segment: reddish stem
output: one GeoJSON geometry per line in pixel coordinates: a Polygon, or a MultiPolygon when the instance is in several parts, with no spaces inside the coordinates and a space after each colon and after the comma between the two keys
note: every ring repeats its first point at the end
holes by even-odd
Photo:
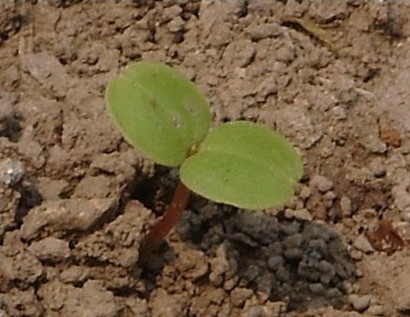
{"type": "Polygon", "coordinates": [[[190,194],[190,190],[180,181],[179,181],[175,190],[172,200],[168,206],[161,220],[158,221],[151,229],[142,242],[140,250],[140,261],[145,262],[148,256],[156,249],[157,249],[167,235],[170,231],[176,224],[181,217],[182,213],[186,206],[189,199],[190,194]]]}

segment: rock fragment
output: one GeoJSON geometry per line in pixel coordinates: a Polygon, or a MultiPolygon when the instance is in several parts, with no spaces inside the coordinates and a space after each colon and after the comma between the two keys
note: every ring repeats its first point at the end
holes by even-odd
{"type": "Polygon", "coordinates": [[[23,163],[17,160],[7,159],[0,161],[0,182],[7,186],[12,186],[18,183],[22,178],[25,173],[25,169],[23,163]]]}
{"type": "Polygon", "coordinates": [[[313,220],[313,217],[311,213],[305,208],[298,209],[296,210],[288,208],[285,211],[285,217],[289,219],[295,219],[300,220],[309,221],[313,220]]]}
{"type": "Polygon", "coordinates": [[[366,314],[367,313],[372,316],[383,316],[385,315],[385,311],[382,305],[375,304],[377,305],[372,305],[366,310],[366,314]]]}
{"type": "Polygon", "coordinates": [[[371,295],[366,295],[360,296],[356,294],[353,294],[349,296],[349,300],[352,306],[356,311],[361,312],[365,311],[370,305],[372,297],[371,295]]]}
{"type": "Polygon", "coordinates": [[[365,253],[370,253],[374,252],[374,249],[366,237],[362,235],[361,235],[357,237],[353,243],[353,245],[356,249],[365,253]]]}
{"type": "Polygon", "coordinates": [[[343,217],[350,217],[352,213],[352,203],[349,197],[343,196],[340,200],[340,206],[343,217]]]}

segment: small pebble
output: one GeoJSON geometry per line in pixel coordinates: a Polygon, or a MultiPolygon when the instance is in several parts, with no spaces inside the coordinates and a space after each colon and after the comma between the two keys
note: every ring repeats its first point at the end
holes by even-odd
{"type": "Polygon", "coordinates": [[[354,290],[353,291],[353,286],[351,282],[347,281],[345,281],[342,283],[343,289],[346,293],[347,294],[352,294],[354,290]]]}
{"type": "Polygon", "coordinates": [[[317,268],[322,272],[333,272],[333,275],[335,270],[333,265],[329,262],[325,260],[322,260],[318,263],[317,268]]]}
{"type": "Polygon", "coordinates": [[[365,253],[372,253],[374,250],[372,246],[368,240],[364,235],[361,235],[357,237],[353,243],[353,247],[360,251],[364,252],[365,253]]]}
{"type": "Polygon", "coordinates": [[[300,191],[299,195],[299,199],[300,197],[303,201],[304,200],[308,199],[311,195],[311,189],[309,187],[305,186],[304,185],[300,191]]]}
{"type": "Polygon", "coordinates": [[[387,149],[387,145],[376,135],[375,134],[371,134],[362,138],[362,144],[366,149],[372,153],[375,153],[380,154],[385,153],[387,149]]]}
{"type": "Polygon", "coordinates": [[[296,248],[290,248],[285,251],[284,255],[287,259],[294,260],[302,259],[304,254],[302,249],[296,248]]]}
{"type": "Polygon", "coordinates": [[[310,181],[310,186],[317,188],[320,192],[326,192],[332,189],[333,187],[333,182],[326,178],[326,177],[319,175],[315,175],[310,181]]]}
{"type": "Polygon", "coordinates": [[[325,289],[323,285],[320,283],[312,283],[310,284],[309,285],[309,290],[314,294],[319,295],[323,293],[325,289]]]}
{"type": "Polygon", "coordinates": [[[21,179],[25,173],[25,169],[23,163],[16,160],[6,159],[0,162],[0,182],[4,183],[7,186],[11,186],[17,184],[21,179]]]}
{"type": "Polygon", "coordinates": [[[339,289],[335,288],[331,288],[327,290],[326,295],[327,298],[337,298],[343,296],[342,292],[339,289]]]}
{"type": "Polygon", "coordinates": [[[335,106],[334,108],[333,106],[332,113],[333,115],[336,120],[342,120],[346,119],[346,112],[344,108],[345,107],[339,106],[335,106]]]}
{"type": "Polygon", "coordinates": [[[352,306],[356,311],[361,312],[365,311],[369,307],[372,297],[371,295],[367,295],[359,296],[355,294],[353,294],[349,296],[349,300],[352,306]]]}
{"type": "Polygon", "coordinates": [[[337,197],[335,193],[332,191],[328,191],[323,195],[323,199],[326,201],[330,201],[331,202],[337,197]]]}
{"type": "Polygon", "coordinates": [[[288,224],[280,224],[280,230],[283,234],[288,235],[292,235],[299,232],[301,228],[301,226],[300,222],[294,221],[292,223],[288,224]]]}
{"type": "Polygon", "coordinates": [[[326,251],[328,247],[327,243],[323,239],[317,238],[315,239],[311,239],[308,244],[309,246],[309,248],[316,250],[320,253],[322,254],[326,253],[326,251]]]}
{"type": "Polygon", "coordinates": [[[0,317],[8,317],[9,316],[6,311],[5,311],[1,309],[0,310],[0,317]]]}
{"type": "Polygon", "coordinates": [[[342,263],[337,263],[335,266],[335,272],[337,276],[343,280],[347,279],[351,276],[353,269],[353,265],[351,262],[348,266],[340,264],[342,263]]]}
{"type": "Polygon", "coordinates": [[[328,191],[323,195],[323,199],[326,207],[329,208],[332,206],[334,201],[336,197],[336,194],[332,191],[328,191]]]}
{"type": "Polygon", "coordinates": [[[363,252],[359,250],[352,250],[350,254],[351,258],[356,261],[361,261],[363,258],[363,252]]]}
{"type": "Polygon", "coordinates": [[[377,217],[377,211],[375,209],[371,208],[366,208],[368,209],[363,209],[358,212],[358,213],[366,218],[372,218],[372,219],[376,217],[377,217]]]}
{"type": "Polygon", "coordinates": [[[367,309],[366,313],[373,316],[384,316],[384,309],[382,305],[379,305],[375,304],[377,305],[372,305],[367,309]]]}
{"type": "Polygon", "coordinates": [[[277,271],[276,274],[277,279],[280,281],[284,283],[289,281],[290,275],[289,271],[283,267],[281,266],[280,266],[277,271]]]}
{"type": "Polygon", "coordinates": [[[352,203],[349,197],[343,196],[340,201],[340,206],[342,213],[343,217],[350,217],[352,213],[352,203]]]}
{"type": "Polygon", "coordinates": [[[226,280],[223,284],[223,286],[224,290],[229,291],[230,291],[235,288],[238,285],[239,281],[239,277],[237,276],[235,276],[230,279],[226,280]]]}
{"type": "Polygon", "coordinates": [[[283,258],[280,256],[272,256],[268,258],[267,264],[269,269],[275,271],[283,264],[283,258]]]}
{"type": "Polygon", "coordinates": [[[288,219],[295,219],[308,221],[312,221],[313,219],[313,217],[309,211],[305,208],[303,208],[295,210],[288,208],[285,211],[285,217],[288,219]]]}
{"type": "Polygon", "coordinates": [[[392,192],[394,199],[395,204],[397,208],[398,209],[402,212],[406,210],[410,205],[410,195],[409,195],[407,190],[407,186],[403,185],[397,185],[392,188],[392,192]]]}
{"type": "Polygon", "coordinates": [[[301,234],[297,233],[284,238],[283,245],[287,248],[296,248],[301,246],[303,241],[303,237],[301,234]]]}
{"type": "Polygon", "coordinates": [[[267,315],[264,310],[261,306],[254,306],[250,308],[247,311],[241,315],[241,317],[267,317],[267,315]]]}
{"type": "Polygon", "coordinates": [[[371,161],[369,166],[370,170],[375,177],[382,177],[384,176],[386,172],[385,168],[383,164],[383,160],[381,158],[377,158],[372,161],[371,161]]]}
{"type": "Polygon", "coordinates": [[[401,216],[402,220],[403,220],[408,223],[410,223],[410,207],[406,207],[402,213],[401,212],[401,216]]]}
{"type": "Polygon", "coordinates": [[[233,290],[230,295],[231,303],[236,307],[242,307],[247,299],[248,299],[253,295],[253,291],[251,289],[243,288],[238,287],[233,290]]]}

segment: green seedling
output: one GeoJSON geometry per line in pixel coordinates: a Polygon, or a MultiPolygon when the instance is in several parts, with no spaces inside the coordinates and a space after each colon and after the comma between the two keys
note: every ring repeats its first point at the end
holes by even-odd
{"type": "Polygon", "coordinates": [[[188,201],[191,191],[213,201],[248,209],[264,209],[282,204],[293,195],[295,185],[302,175],[303,167],[301,159],[294,148],[283,136],[260,124],[244,121],[228,122],[210,130],[211,114],[208,102],[194,84],[178,71],[164,64],[142,61],[130,65],[117,77],[108,84],[105,97],[108,110],[113,120],[127,141],[156,163],[170,167],[179,167],[180,179],[171,202],[168,206],[161,220],[155,224],[144,240],[140,252],[143,258],[158,247],[165,237],[178,221],[188,201]]]}

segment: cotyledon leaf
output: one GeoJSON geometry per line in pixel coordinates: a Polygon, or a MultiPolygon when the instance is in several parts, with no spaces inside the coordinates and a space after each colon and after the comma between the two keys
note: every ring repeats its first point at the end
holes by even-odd
{"type": "Polygon", "coordinates": [[[105,96],[107,106],[112,118],[128,142],[140,149],[143,154],[152,159],[157,163],[167,166],[179,166],[185,159],[190,149],[201,142],[208,132],[210,121],[210,112],[207,100],[191,81],[178,71],[164,64],[153,62],[143,61],[128,65],[120,75],[108,84],[105,96]]]}
{"type": "Polygon", "coordinates": [[[188,158],[182,165],[180,169],[181,179],[186,186],[198,194],[214,201],[228,204],[242,208],[257,209],[262,209],[285,203],[293,194],[295,185],[303,173],[303,165],[300,157],[291,144],[281,135],[264,126],[251,122],[239,121],[224,124],[211,131],[201,145],[197,153],[188,158]]]}

